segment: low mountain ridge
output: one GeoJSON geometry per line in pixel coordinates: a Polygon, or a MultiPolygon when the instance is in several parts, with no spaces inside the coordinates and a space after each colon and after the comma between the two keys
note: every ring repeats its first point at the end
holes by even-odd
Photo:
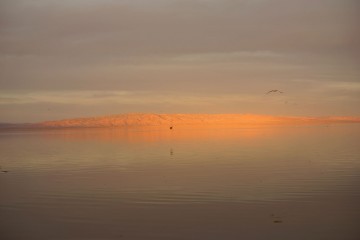
{"type": "Polygon", "coordinates": [[[107,116],[87,118],[79,118],[54,121],[47,121],[40,123],[34,125],[38,127],[49,128],[56,128],[103,127],[122,127],[155,126],[163,126],[167,127],[172,126],[185,126],[187,125],[194,126],[232,125],[254,125],[263,124],[267,125],[278,124],[316,124],[360,122],[360,117],[297,117],[277,116],[261,115],[239,114],[138,114],[135,113],[131,114],[123,114],[107,116]]]}

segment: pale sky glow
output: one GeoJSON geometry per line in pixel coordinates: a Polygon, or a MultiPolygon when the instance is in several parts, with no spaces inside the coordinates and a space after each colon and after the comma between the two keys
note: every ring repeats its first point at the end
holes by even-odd
{"type": "Polygon", "coordinates": [[[199,0],[171,0],[102,1],[4,0],[0,5],[0,122],[32,122],[55,119],[136,112],[181,113],[240,113],[325,116],[332,115],[360,115],[360,58],[359,3],[354,0],[327,0],[311,1],[289,0],[225,0],[221,1],[199,0]],[[286,94],[265,96],[265,92],[272,89],[281,89],[286,94]]]}

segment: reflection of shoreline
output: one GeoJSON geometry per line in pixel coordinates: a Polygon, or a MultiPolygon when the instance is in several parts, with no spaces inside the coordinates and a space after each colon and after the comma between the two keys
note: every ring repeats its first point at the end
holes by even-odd
{"type": "Polygon", "coordinates": [[[188,128],[190,127],[182,128],[181,127],[171,131],[167,129],[151,128],[146,128],[142,127],[140,128],[113,129],[101,128],[90,128],[82,129],[84,128],[64,129],[54,129],[39,131],[42,136],[48,138],[80,141],[85,140],[124,142],[133,143],[147,143],[166,142],[189,141],[207,141],[220,140],[249,139],[259,138],[271,135],[277,130],[273,128],[237,129],[225,128],[188,128]]]}

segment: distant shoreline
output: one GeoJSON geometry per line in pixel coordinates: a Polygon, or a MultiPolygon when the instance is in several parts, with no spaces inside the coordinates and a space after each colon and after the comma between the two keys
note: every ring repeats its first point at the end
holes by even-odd
{"type": "Polygon", "coordinates": [[[343,117],[339,116],[327,117],[305,117],[283,116],[260,115],[244,114],[149,114],[134,113],[130,114],[124,114],[105,116],[86,118],[79,118],[40,122],[41,123],[25,124],[0,124],[0,129],[44,129],[79,128],[121,128],[144,127],[176,128],[178,126],[211,127],[218,127],[222,126],[237,127],[265,126],[284,125],[315,125],[347,123],[360,123],[360,117],[343,117]]]}

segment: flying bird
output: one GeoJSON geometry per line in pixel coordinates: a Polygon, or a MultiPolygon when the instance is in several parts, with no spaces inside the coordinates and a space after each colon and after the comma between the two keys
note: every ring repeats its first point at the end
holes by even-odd
{"type": "Polygon", "coordinates": [[[266,93],[267,94],[273,93],[277,92],[283,94],[281,93],[285,93],[279,90],[275,89],[273,90],[271,90],[266,93]]]}

